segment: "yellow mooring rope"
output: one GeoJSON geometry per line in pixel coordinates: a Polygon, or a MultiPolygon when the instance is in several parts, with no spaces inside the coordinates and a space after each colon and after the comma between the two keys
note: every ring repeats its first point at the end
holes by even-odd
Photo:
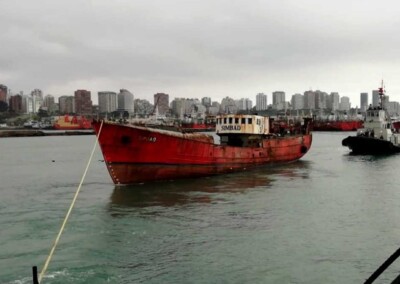
{"type": "Polygon", "coordinates": [[[76,200],[86,175],[93,156],[94,152],[95,151],[102,128],[103,124],[102,120],[99,130],[97,137],[96,135],[96,140],[93,148],[88,162],[85,170],[79,185],[75,194],[73,200],[65,217],[60,230],[56,238],[42,270],[39,276],[39,283],[41,283],[41,281],[46,271],[59,240],[66,224],[68,219],[76,200]]]}

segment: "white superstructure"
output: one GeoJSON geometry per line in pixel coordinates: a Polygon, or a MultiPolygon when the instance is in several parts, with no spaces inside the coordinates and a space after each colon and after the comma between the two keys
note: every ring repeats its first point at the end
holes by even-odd
{"type": "Polygon", "coordinates": [[[217,120],[216,129],[217,134],[269,134],[269,118],[267,117],[255,115],[220,115],[222,116],[217,116],[217,120]]]}

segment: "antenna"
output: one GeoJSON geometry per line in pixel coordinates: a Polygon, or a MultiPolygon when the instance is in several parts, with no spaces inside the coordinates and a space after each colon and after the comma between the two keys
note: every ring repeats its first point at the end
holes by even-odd
{"type": "Polygon", "coordinates": [[[381,82],[381,86],[378,90],[380,103],[380,106],[383,110],[383,99],[385,90],[384,87],[383,78],[381,82]]]}

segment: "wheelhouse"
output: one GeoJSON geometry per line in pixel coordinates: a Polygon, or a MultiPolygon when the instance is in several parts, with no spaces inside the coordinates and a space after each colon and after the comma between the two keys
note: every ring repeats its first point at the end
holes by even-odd
{"type": "Polygon", "coordinates": [[[218,135],[229,134],[269,134],[269,119],[270,118],[256,115],[222,115],[217,117],[216,131],[218,135]]]}

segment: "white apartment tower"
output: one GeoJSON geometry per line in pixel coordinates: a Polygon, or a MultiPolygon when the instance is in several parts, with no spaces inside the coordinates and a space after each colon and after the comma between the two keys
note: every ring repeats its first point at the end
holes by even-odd
{"type": "Polygon", "coordinates": [[[310,90],[311,91],[305,91],[304,94],[304,109],[315,109],[315,92],[310,90]]]}
{"type": "Polygon", "coordinates": [[[291,100],[292,108],[293,110],[297,110],[304,109],[304,96],[298,93],[293,95],[291,100]]]}
{"type": "Polygon", "coordinates": [[[340,98],[339,93],[335,92],[331,92],[329,96],[329,101],[328,108],[332,110],[333,111],[335,111],[339,109],[339,102],[340,98]]]}
{"type": "Polygon", "coordinates": [[[243,99],[236,100],[235,103],[239,111],[247,111],[251,110],[252,106],[252,101],[250,99],[246,98],[241,98],[243,99]]]}
{"type": "Polygon", "coordinates": [[[43,94],[41,90],[39,89],[34,89],[32,92],[31,90],[32,108],[29,107],[29,113],[38,113],[39,110],[43,103],[43,94]]]}
{"type": "Polygon", "coordinates": [[[105,91],[99,91],[98,94],[99,112],[102,113],[109,113],[113,112],[117,110],[117,95],[115,92],[105,91]]]}
{"type": "Polygon", "coordinates": [[[350,101],[349,97],[345,96],[343,96],[342,98],[341,96],[340,102],[339,109],[343,111],[349,111],[351,107],[350,101]]]}
{"type": "Polygon", "coordinates": [[[276,91],[272,93],[273,104],[272,102],[274,108],[278,110],[280,110],[285,109],[286,106],[285,101],[285,92],[281,91],[276,91]]]}
{"type": "Polygon", "coordinates": [[[185,109],[186,99],[184,98],[176,98],[171,102],[171,106],[172,112],[173,114],[180,119],[183,119],[185,113],[185,109]]]}
{"type": "Polygon", "coordinates": [[[256,96],[256,110],[258,111],[267,110],[268,105],[267,104],[267,95],[266,95],[263,93],[258,93],[256,96]]]}
{"type": "Polygon", "coordinates": [[[126,111],[131,114],[135,113],[134,112],[134,96],[132,93],[125,89],[121,89],[119,94],[117,96],[118,105],[117,108],[119,111],[126,111]]]}

